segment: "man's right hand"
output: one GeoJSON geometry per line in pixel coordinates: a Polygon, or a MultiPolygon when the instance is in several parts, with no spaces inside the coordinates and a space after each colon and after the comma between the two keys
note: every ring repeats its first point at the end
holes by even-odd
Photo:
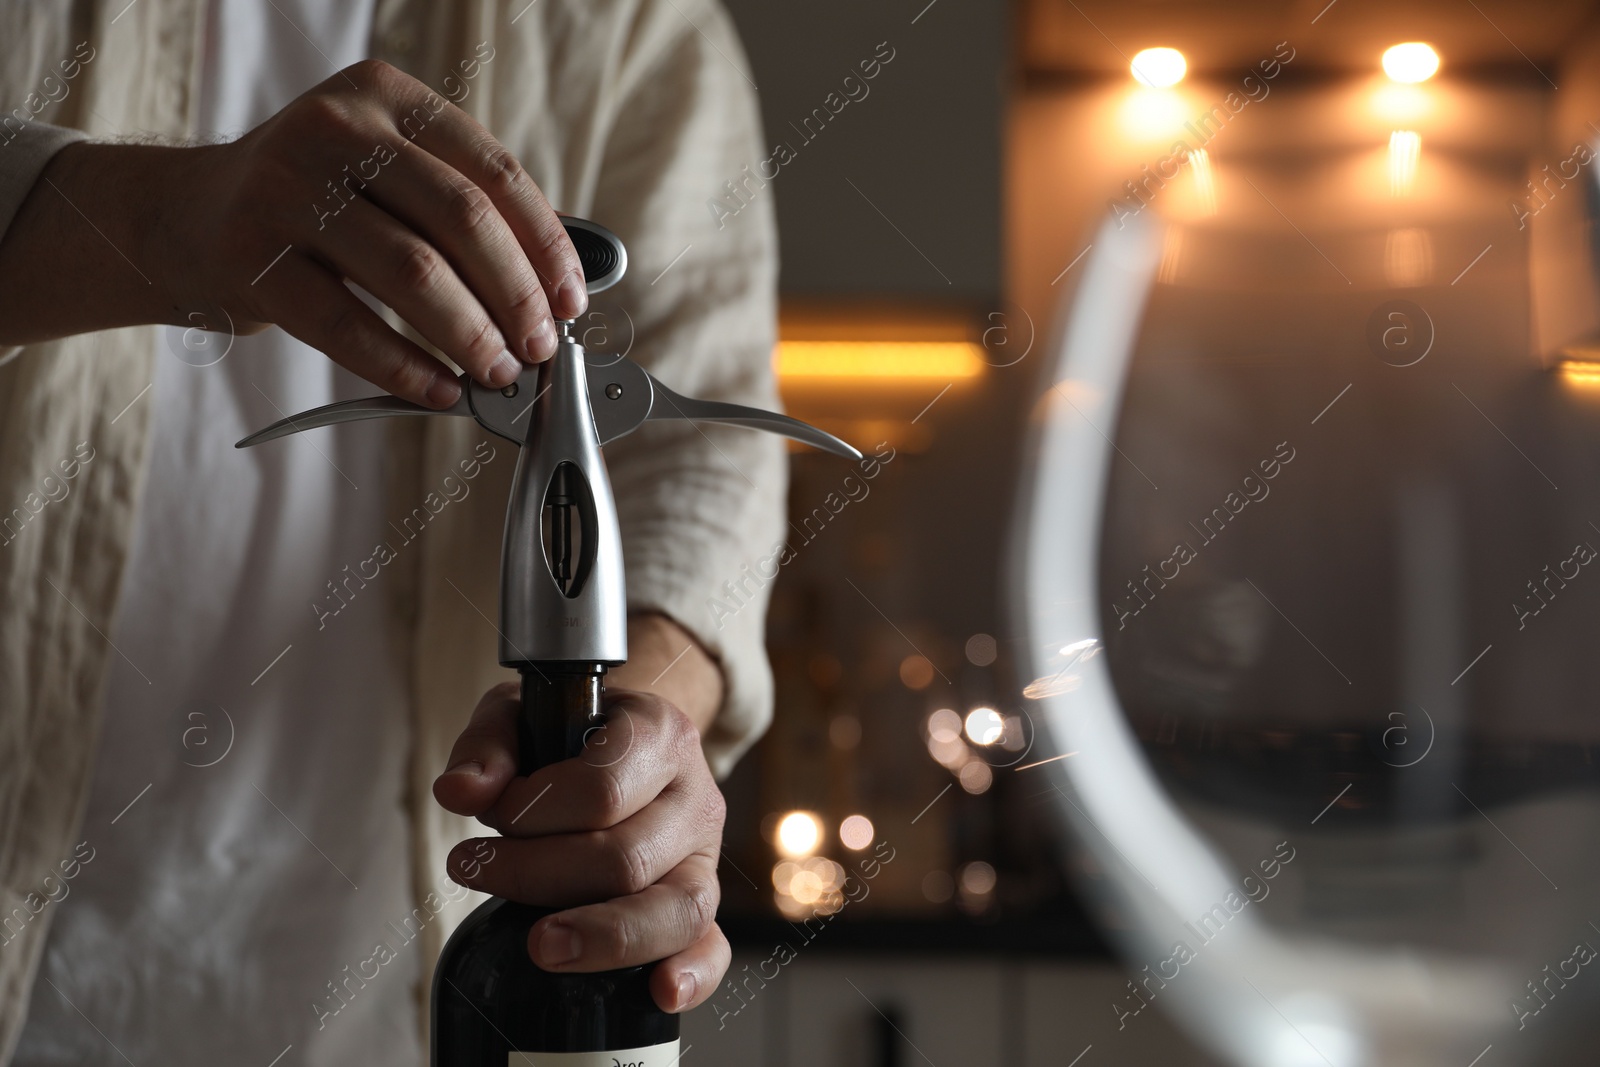
{"type": "Polygon", "coordinates": [[[184,148],[80,144],[58,152],[32,190],[0,246],[0,344],[23,343],[114,326],[155,322],[249,333],[273,323],[389,393],[435,407],[449,406],[460,394],[450,369],[390,327],[342,284],[347,279],[370,292],[476,380],[499,388],[556,350],[555,317],[576,318],[588,306],[581,267],[558,217],[514,156],[474,120],[421,83],[382,62],[366,60],[330,77],[234,143],[184,148]]]}

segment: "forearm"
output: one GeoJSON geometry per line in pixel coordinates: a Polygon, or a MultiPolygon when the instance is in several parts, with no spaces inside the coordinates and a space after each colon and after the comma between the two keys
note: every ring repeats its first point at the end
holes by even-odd
{"type": "Polygon", "coordinates": [[[62,148],[46,166],[0,241],[0,345],[26,344],[108,328],[151,323],[184,321],[176,298],[167,289],[162,247],[176,226],[187,196],[175,180],[174,153],[204,153],[204,148],[169,148],[81,143],[62,148]]]}
{"type": "Polygon", "coordinates": [[[702,735],[716,718],[723,701],[723,680],[720,666],[694,638],[668,617],[653,612],[630,615],[628,628],[629,660],[608,674],[608,684],[620,688],[653,693],[672,703],[688,715],[702,735]]]}

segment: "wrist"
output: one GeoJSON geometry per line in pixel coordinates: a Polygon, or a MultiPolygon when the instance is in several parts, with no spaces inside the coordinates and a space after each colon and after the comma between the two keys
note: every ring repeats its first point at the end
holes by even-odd
{"type": "Polygon", "coordinates": [[[80,142],[63,149],[47,165],[32,194],[56,210],[62,239],[81,251],[79,295],[92,294],[92,306],[83,307],[70,332],[134,325],[185,324],[184,312],[205,302],[187,276],[194,265],[195,249],[187,235],[193,232],[203,205],[192,178],[194,154],[208,149],[80,142]]]}
{"type": "Polygon", "coordinates": [[[610,672],[608,684],[621,688],[653,693],[674,704],[693,721],[702,734],[711,726],[721,708],[724,692],[724,681],[720,664],[690,633],[666,615],[652,612],[630,614],[628,622],[629,661],[610,672]]]}

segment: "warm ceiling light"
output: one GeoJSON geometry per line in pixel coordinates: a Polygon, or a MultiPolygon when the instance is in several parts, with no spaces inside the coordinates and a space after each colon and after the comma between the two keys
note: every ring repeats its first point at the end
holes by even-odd
{"type": "Polygon", "coordinates": [[[1416,83],[1424,81],[1433,76],[1439,69],[1440,61],[1438,54],[1430,45],[1420,42],[1409,42],[1391,46],[1382,56],[1382,67],[1391,80],[1404,83],[1416,83]]]}
{"type": "Polygon", "coordinates": [[[977,377],[984,370],[983,348],[971,342],[904,342],[783,340],[778,346],[775,358],[778,376],[785,381],[824,379],[877,379],[888,382],[914,382],[937,379],[946,382],[977,377]]]}
{"type": "Polygon", "coordinates": [[[1141,84],[1156,88],[1168,88],[1183,80],[1187,70],[1186,59],[1179,50],[1168,47],[1146,48],[1135,55],[1130,65],[1133,77],[1141,84]]]}
{"type": "Polygon", "coordinates": [[[1558,365],[1562,375],[1569,384],[1590,388],[1600,386],[1600,362],[1586,360],[1564,359],[1558,365]]]}
{"type": "Polygon", "coordinates": [[[795,811],[785,815],[778,824],[776,832],[776,843],[781,854],[793,858],[808,856],[815,851],[822,839],[822,828],[820,820],[810,812],[795,811]]]}

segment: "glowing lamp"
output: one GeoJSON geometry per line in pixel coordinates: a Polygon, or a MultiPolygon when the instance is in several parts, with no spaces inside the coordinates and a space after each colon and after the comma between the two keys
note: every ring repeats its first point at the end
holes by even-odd
{"type": "Polygon", "coordinates": [[[1130,64],[1132,76],[1141,84],[1155,88],[1168,88],[1183,80],[1187,70],[1186,59],[1179,50],[1168,47],[1147,48],[1136,54],[1130,64]]]}
{"type": "Polygon", "coordinates": [[[1394,81],[1404,83],[1419,83],[1432,77],[1440,67],[1440,56],[1430,45],[1422,42],[1409,42],[1392,46],[1382,55],[1382,66],[1388,77],[1394,81]]]}

